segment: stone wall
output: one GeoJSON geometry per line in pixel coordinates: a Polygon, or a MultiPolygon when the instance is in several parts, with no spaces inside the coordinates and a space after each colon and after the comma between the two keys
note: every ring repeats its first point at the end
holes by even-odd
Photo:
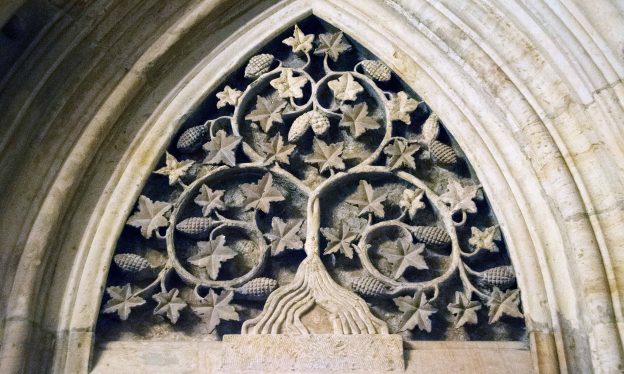
{"type": "MultiPolygon", "coordinates": [[[[3,117],[0,133],[1,238],[0,244],[2,343],[0,362],[1,372],[85,372],[91,359],[94,326],[120,220],[124,220],[150,171],[186,113],[256,46],[311,13],[343,29],[388,64],[437,111],[474,166],[506,236],[522,294],[534,368],[543,371],[615,373],[623,370],[624,222],[624,131],[624,5],[608,1],[384,1],[364,0],[220,1],[216,0],[134,1],[38,1],[31,1],[18,10],[23,26],[3,30],[0,47],[8,51],[1,63],[0,106],[3,117]]],[[[8,20],[22,2],[13,0],[0,6],[0,21],[8,20]]],[[[407,354],[408,370],[423,355],[407,354]]]]}

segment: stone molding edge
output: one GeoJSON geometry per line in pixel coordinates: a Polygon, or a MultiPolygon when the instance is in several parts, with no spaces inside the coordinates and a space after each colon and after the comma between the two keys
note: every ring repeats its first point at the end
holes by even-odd
{"type": "MultiPolygon", "coordinates": [[[[8,323],[7,321],[7,326],[11,325],[10,322],[16,321],[14,322],[22,321],[20,322],[28,321],[32,318],[30,313],[27,312],[25,316],[18,313],[14,315],[15,319],[10,316],[8,323]]],[[[449,120],[456,118],[460,118],[463,116],[471,116],[468,114],[461,114],[461,111],[456,108],[452,108],[450,109],[446,109],[440,112],[447,111],[449,120]],[[456,111],[454,116],[451,116],[451,112],[454,110],[456,111]]],[[[543,331],[543,333],[536,330],[538,334],[548,336],[549,332],[551,328],[547,321],[543,325],[540,323],[535,324],[540,331],[543,331]]],[[[6,348],[7,344],[6,346],[7,340],[11,340],[11,336],[15,338],[17,335],[12,335],[11,331],[7,329],[4,336],[5,340],[3,346],[3,352],[6,348]]],[[[88,327],[77,327],[76,332],[78,334],[84,334],[88,335],[92,334],[88,331],[88,327]]],[[[448,86],[445,86],[439,81],[437,90],[444,92],[449,92],[451,91],[448,86]]],[[[530,282],[525,278],[529,277],[525,274],[524,276],[524,280],[520,280],[521,284],[521,288],[526,289],[525,287],[530,285],[530,282]]],[[[524,272],[528,271],[528,268],[524,266],[520,266],[520,261],[516,258],[514,258],[514,263],[517,264],[519,272],[524,268],[524,272]]],[[[492,176],[486,178],[480,175],[480,178],[485,185],[492,181],[493,177],[492,176]]],[[[490,196],[497,196],[491,193],[497,190],[490,186],[488,191],[490,196]]],[[[505,215],[499,215],[499,219],[504,222],[510,223],[512,220],[506,220],[503,216],[505,215]]],[[[455,134],[459,141],[462,142],[462,136],[459,135],[451,129],[451,131],[455,134]]],[[[418,80],[418,77],[412,77],[412,79],[405,79],[409,82],[414,82],[418,80]]],[[[435,107],[435,103],[440,101],[442,99],[434,100],[427,98],[435,107]]],[[[560,342],[559,353],[560,360],[563,360],[562,355],[562,351],[561,344],[560,342]]],[[[386,52],[382,54],[378,53],[379,57],[383,58],[387,57],[388,53],[386,52]]],[[[524,304],[530,307],[535,304],[527,302],[527,300],[523,300],[524,304]]],[[[600,367],[600,360],[594,361],[594,365],[598,365],[595,367],[600,367]]],[[[511,189],[517,192],[522,189],[516,186],[511,189]]],[[[557,318],[556,314],[557,310],[554,307],[554,312],[550,314],[557,318]]],[[[58,207],[51,207],[52,211],[55,209],[61,210],[64,208],[58,207]]],[[[561,290],[552,289],[550,293],[560,292],[561,290]]],[[[498,173],[502,173],[509,172],[509,168],[508,170],[502,172],[499,170],[495,171],[498,173]]],[[[554,303],[551,299],[555,296],[551,296],[546,299],[549,299],[549,302],[554,303]]],[[[37,245],[45,246],[45,241],[38,244],[34,243],[37,245]]],[[[497,165],[497,163],[490,160],[491,165],[497,165]]],[[[526,231],[525,237],[529,238],[530,234],[526,231]]],[[[145,125],[145,127],[149,128],[150,120],[145,125]]],[[[26,330],[24,339],[27,339],[28,333],[26,330]]],[[[520,198],[521,201],[523,199],[516,194],[513,195],[517,198],[520,198]]],[[[511,231],[508,231],[508,237],[513,237],[513,235],[510,235],[511,231]]],[[[472,118],[472,120],[466,122],[472,122],[474,123],[476,119],[472,118]]],[[[532,340],[539,340],[534,338],[535,334],[532,334],[532,340]]],[[[617,349],[617,343],[615,348],[611,348],[610,352],[613,352],[613,349],[617,349]]],[[[500,154],[500,151],[493,150],[496,154],[500,154]]],[[[469,156],[470,160],[474,160],[473,155],[469,156]]],[[[605,343],[612,342],[612,339],[608,339],[605,343]]],[[[525,212],[525,214],[531,216],[531,212],[525,212]]],[[[368,47],[376,53],[375,48],[372,48],[368,47]]],[[[539,241],[539,238],[535,238],[534,241],[539,241]]],[[[548,284],[553,280],[547,280],[548,284]]],[[[494,206],[496,209],[497,205],[495,202],[494,206]]],[[[119,168],[124,168],[121,164],[119,168]]],[[[508,226],[507,230],[512,230],[508,226]]],[[[17,358],[17,360],[24,359],[22,358],[17,358]]],[[[405,67],[401,70],[405,71],[405,67]]],[[[516,207],[516,211],[520,208],[516,207]]],[[[18,327],[18,325],[12,325],[13,326],[18,327]]],[[[391,59],[386,59],[387,62],[391,59]]],[[[522,276],[519,273],[519,278],[522,276]]],[[[552,303],[550,308],[553,308],[552,303]]],[[[426,96],[425,92],[422,93],[426,96]]],[[[2,364],[5,365],[6,361],[2,364]]],[[[536,126],[540,126],[537,124],[536,122],[536,126]]],[[[567,173],[564,170],[563,173],[567,173]]],[[[538,218],[537,216],[532,218],[538,218]]],[[[105,266],[104,268],[104,274],[105,272],[105,266]]],[[[548,341],[550,339],[544,339],[548,341]]],[[[325,4],[330,4],[328,3],[322,3],[325,4]]],[[[609,365],[608,361],[606,364],[609,365]]],[[[398,63],[402,61],[397,61],[398,63]]],[[[45,250],[50,250],[49,248],[45,250]]],[[[550,344],[549,342],[545,344],[550,344]]],[[[432,90],[431,92],[436,91],[432,90]]],[[[486,185],[486,189],[488,188],[486,185]]],[[[499,214],[497,211],[497,215],[499,214]]],[[[538,308],[537,306],[534,307],[538,308]]],[[[93,152],[93,150],[90,151],[93,152]]],[[[45,258],[45,256],[42,257],[45,258]]],[[[548,313],[545,314],[548,315],[548,313]]],[[[554,328],[557,329],[557,327],[554,328]]],[[[420,78],[423,79],[425,78],[420,78]]],[[[109,114],[111,113],[106,113],[109,114]]],[[[468,140],[463,140],[466,141],[468,140]]],[[[61,180],[63,179],[58,179],[61,180]]],[[[578,200],[578,195],[577,198],[578,200]]],[[[27,248],[28,250],[28,245],[27,248]]],[[[516,248],[518,247],[513,247],[516,248]]],[[[512,251],[513,253],[513,248],[512,251]]],[[[4,356],[4,351],[3,354],[4,356]]],[[[620,357],[622,356],[617,356],[620,357]]]]}
{"type": "MultiPolygon", "coordinates": [[[[93,369],[93,373],[115,372],[131,370],[137,372],[150,372],[155,366],[161,371],[174,369],[175,365],[170,362],[187,361],[186,372],[201,373],[219,372],[218,367],[222,354],[226,347],[226,343],[214,341],[175,341],[165,340],[148,342],[122,341],[100,343],[97,348],[100,358],[93,369]],[[153,360],[154,356],[161,358],[167,357],[167,360],[153,360]]],[[[414,343],[403,343],[403,353],[407,358],[418,356],[420,360],[406,360],[408,365],[405,369],[409,372],[421,367],[423,356],[428,358],[427,363],[445,358],[452,361],[451,367],[459,369],[474,366],[474,356],[481,358],[477,365],[486,368],[496,368],[508,371],[518,359],[522,368],[522,372],[531,373],[530,357],[530,353],[526,344],[519,342],[475,342],[453,341],[442,342],[430,341],[422,341],[414,343]]],[[[440,365],[436,365],[436,373],[445,372],[440,365]]],[[[355,373],[370,373],[372,370],[356,370],[355,373]]],[[[272,368],[269,372],[273,373],[277,371],[272,368]]],[[[291,369],[282,372],[292,373],[291,369]]]]}

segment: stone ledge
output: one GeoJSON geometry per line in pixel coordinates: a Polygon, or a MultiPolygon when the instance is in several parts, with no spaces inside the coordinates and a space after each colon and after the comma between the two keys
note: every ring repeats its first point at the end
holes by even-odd
{"type": "Polygon", "coordinates": [[[366,371],[370,372],[391,371],[404,371],[403,344],[401,336],[397,335],[225,335],[224,340],[223,354],[219,366],[219,370],[230,371],[262,371],[325,372],[366,371]]]}
{"type": "MultiPolygon", "coordinates": [[[[279,344],[301,345],[306,336],[266,335],[261,336],[224,336],[225,341],[161,340],[99,342],[95,348],[91,373],[104,374],[132,373],[169,374],[185,373],[190,374],[224,373],[293,372],[302,373],[307,370],[278,369],[275,365],[263,370],[236,368],[232,365],[227,369],[220,367],[231,353],[232,341],[245,349],[244,354],[263,343],[254,344],[247,339],[256,339],[274,343],[280,339],[288,338],[288,344],[285,339],[279,344]]],[[[373,339],[384,344],[404,348],[404,353],[396,356],[400,358],[397,371],[403,372],[402,367],[406,364],[405,373],[444,374],[451,372],[475,372],[487,374],[506,374],[533,373],[533,363],[530,351],[525,342],[461,341],[433,341],[401,342],[397,335],[349,336],[337,336],[349,339],[360,339],[368,356],[357,360],[372,361],[378,359],[374,355],[379,349],[378,345],[366,345],[373,339]]],[[[333,370],[352,374],[380,372],[384,370],[374,370],[369,367],[362,369],[333,370]]],[[[307,372],[332,372],[331,368],[314,370],[309,368],[307,372]]],[[[324,356],[319,362],[329,361],[338,356],[324,356]]],[[[359,361],[360,367],[365,366],[363,361],[359,361]]],[[[329,337],[326,335],[314,335],[318,337],[329,337]]],[[[388,351],[387,346],[380,348],[388,351]]]]}
{"type": "Polygon", "coordinates": [[[436,350],[476,350],[480,349],[493,350],[508,350],[529,351],[529,341],[452,341],[404,341],[404,350],[423,350],[427,351],[436,350]]]}

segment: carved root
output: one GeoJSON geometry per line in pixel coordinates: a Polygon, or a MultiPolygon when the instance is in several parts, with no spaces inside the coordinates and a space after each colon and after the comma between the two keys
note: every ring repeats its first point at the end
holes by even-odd
{"type": "Polygon", "coordinates": [[[244,323],[242,329],[242,334],[275,334],[282,333],[309,334],[308,330],[301,321],[301,316],[316,303],[329,313],[334,334],[388,334],[387,324],[371,314],[365,301],[350,291],[340,286],[333,281],[318,257],[310,256],[303,261],[293,281],[289,284],[279,288],[270,295],[262,312],[259,316],[244,323]]]}

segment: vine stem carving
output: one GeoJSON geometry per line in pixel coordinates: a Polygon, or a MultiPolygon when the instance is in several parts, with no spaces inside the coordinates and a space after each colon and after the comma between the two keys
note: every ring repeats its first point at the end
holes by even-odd
{"type": "MultiPolygon", "coordinates": [[[[160,289],[152,298],[159,303],[153,313],[164,315],[175,324],[186,305],[202,318],[209,316],[210,333],[221,320],[240,320],[231,302],[241,298],[253,301],[266,300],[262,312],[242,323],[242,334],[312,333],[301,319],[315,306],[326,312],[333,334],[388,334],[388,324],[373,314],[364,298],[375,305],[374,298],[391,298],[400,312],[400,326],[392,331],[432,330],[431,315],[440,311],[440,300],[448,302],[447,287],[461,288],[446,309],[456,318],[455,327],[479,323],[476,313],[482,306],[475,296],[490,307],[488,324],[497,322],[503,315],[520,318],[518,290],[510,289],[516,280],[510,265],[485,269],[475,262],[503,249],[493,217],[486,212],[477,220],[472,219],[481,196],[477,179],[460,172],[461,158],[444,135],[437,115],[398,81],[387,65],[366,55],[347,56],[355,50],[341,31],[308,36],[296,25],[293,36],[282,41],[293,49],[283,61],[266,52],[251,57],[244,69],[245,86],[233,79],[217,95],[215,118],[202,121],[182,130],[175,147],[166,152],[165,166],[154,172],[167,177],[170,190],[140,196],[137,210],[127,221],[144,239],[166,244],[166,252],[158,266],[151,266],[145,248],[114,256],[119,271],[137,283],[108,287],[109,298],[103,313],[115,313],[125,321],[133,308],[147,303],[142,299],[160,289]],[[305,259],[286,254],[303,248],[305,259]],[[195,300],[188,299],[188,287],[193,287],[195,300]],[[343,63],[337,60],[343,54],[350,58],[343,63]],[[463,226],[471,226],[469,239],[463,226]],[[293,278],[292,266],[299,264],[293,278]],[[311,55],[325,55],[314,60],[311,55]],[[461,250],[466,243],[471,250],[461,250]]],[[[390,324],[393,319],[384,310],[384,317],[390,324]]]]}

